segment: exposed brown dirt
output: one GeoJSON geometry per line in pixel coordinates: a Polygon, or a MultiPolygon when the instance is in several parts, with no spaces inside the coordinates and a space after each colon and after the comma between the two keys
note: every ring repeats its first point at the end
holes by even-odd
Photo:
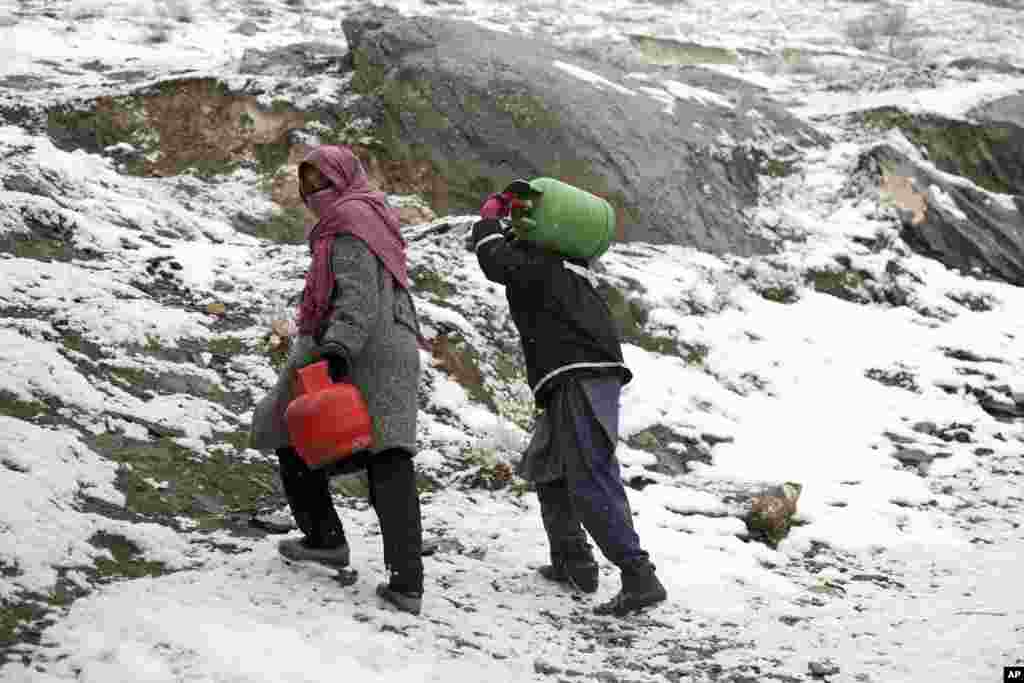
{"type": "MultiPolygon", "coordinates": [[[[214,79],[163,82],[155,94],[140,97],[141,111],[146,128],[159,138],[159,155],[155,159],[141,161],[144,175],[165,176],[175,175],[185,168],[213,163],[228,163],[254,159],[257,145],[287,144],[287,132],[306,125],[306,113],[285,108],[269,111],[259,105],[255,97],[229,93],[214,79]]],[[[120,107],[113,98],[103,97],[95,101],[96,114],[109,116],[115,124],[126,130],[138,125],[137,113],[120,107]]]]}

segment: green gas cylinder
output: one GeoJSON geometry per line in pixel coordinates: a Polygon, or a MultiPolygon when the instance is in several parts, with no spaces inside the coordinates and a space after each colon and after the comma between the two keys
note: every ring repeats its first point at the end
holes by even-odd
{"type": "Polygon", "coordinates": [[[599,257],[607,250],[615,233],[615,213],[613,207],[605,200],[581,189],[552,178],[543,177],[528,181],[515,181],[506,189],[525,202],[525,206],[512,210],[511,226],[519,238],[572,258],[590,261],[599,257]]]}

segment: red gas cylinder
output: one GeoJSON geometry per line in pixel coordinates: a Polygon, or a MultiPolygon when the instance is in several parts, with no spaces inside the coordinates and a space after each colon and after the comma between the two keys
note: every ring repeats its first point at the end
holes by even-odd
{"type": "Polygon", "coordinates": [[[296,392],[297,396],[287,407],[285,415],[292,444],[304,462],[311,468],[320,468],[347,458],[359,451],[370,448],[372,444],[372,423],[366,403],[357,387],[348,383],[331,383],[327,361],[320,361],[297,371],[296,392]]]}

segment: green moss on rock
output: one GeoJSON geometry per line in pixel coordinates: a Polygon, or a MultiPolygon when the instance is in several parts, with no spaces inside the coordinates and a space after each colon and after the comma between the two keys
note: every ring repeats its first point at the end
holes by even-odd
{"type": "Polygon", "coordinates": [[[69,262],[73,260],[96,260],[102,258],[102,253],[90,247],[77,247],[71,238],[61,238],[53,239],[49,226],[37,226],[30,223],[29,227],[34,231],[26,233],[7,232],[0,235],[0,253],[5,253],[18,258],[29,259],[47,262],[69,262]]]}
{"type": "Polygon", "coordinates": [[[797,290],[794,285],[786,285],[770,286],[757,290],[759,295],[764,299],[778,303],[788,304],[795,303],[799,298],[797,290]]]}
{"type": "Polygon", "coordinates": [[[83,110],[66,107],[51,109],[46,116],[49,133],[62,139],[70,139],[94,152],[102,151],[106,147],[122,143],[137,145],[147,139],[147,131],[139,102],[135,97],[125,97],[112,98],[109,106],[83,110]]]}
{"type": "Polygon", "coordinates": [[[822,270],[812,269],[807,272],[806,277],[807,282],[817,291],[849,301],[857,302],[864,298],[860,291],[867,279],[866,274],[860,271],[840,270],[822,270]]]}
{"type": "Polygon", "coordinates": [[[738,56],[735,51],[725,48],[650,36],[635,35],[630,37],[632,45],[651,63],[662,65],[723,64],[730,65],[738,63],[738,56]]]}
{"type": "Polygon", "coordinates": [[[215,432],[214,437],[215,441],[229,444],[238,452],[244,451],[250,447],[250,432],[246,429],[242,429],[230,432],[215,432]]]}
{"type": "Polygon", "coordinates": [[[707,345],[697,343],[693,344],[681,344],[682,350],[685,352],[683,356],[684,361],[689,365],[694,366],[703,366],[710,351],[710,349],[707,345]]]}
{"type": "Polygon", "coordinates": [[[254,145],[254,154],[259,172],[266,176],[274,176],[287,164],[291,147],[286,135],[278,140],[268,143],[254,145]]]}
{"type": "Polygon", "coordinates": [[[211,529],[225,526],[225,516],[212,509],[208,501],[215,501],[222,510],[245,510],[255,508],[258,501],[273,492],[277,475],[276,468],[266,462],[248,462],[216,449],[205,455],[200,455],[165,438],[150,442],[140,442],[120,435],[106,433],[89,438],[88,444],[93,450],[123,466],[118,470],[117,487],[125,494],[127,511],[165,522],[181,515],[195,519],[201,528],[211,529]]]}
{"type": "Polygon", "coordinates": [[[41,402],[32,400],[26,401],[19,398],[14,394],[0,389],[0,415],[17,418],[26,421],[30,421],[43,414],[47,411],[47,405],[41,402]]]}
{"type": "Polygon", "coordinates": [[[648,315],[646,309],[638,302],[632,299],[628,299],[615,287],[602,282],[598,289],[608,306],[622,339],[654,353],[676,355],[679,351],[676,342],[670,338],[653,335],[644,328],[648,315]]]}
{"type": "Polygon", "coordinates": [[[927,149],[929,159],[942,170],[967,177],[984,189],[999,193],[1014,193],[1020,191],[1020,173],[1015,177],[1011,170],[1003,167],[1008,157],[1018,158],[1018,154],[1012,150],[999,152],[1002,147],[1012,144],[1015,129],[1007,124],[989,123],[982,125],[945,119],[931,115],[915,115],[894,107],[883,107],[860,113],[859,120],[867,126],[884,130],[899,129],[911,142],[927,149]]]}
{"type": "Polygon", "coordinates": [[[40,628],[46,624],[38,624],[51,609],[45,604],[39,601],[15,598],[1,598],[0,603],[0,665],[12,656],[8,654],[16,646],[28,640],[26,632],[32,625],[40,628]]]}
{"type": "Polygon", "coordinates": [[[521,129],[533,130],[542,129],[554,129],[562,125],[559,118],[539,97],[526,93],[511,93],[499,95],[495,99],[495,104],[499,110],[509,115],[516,126],[521,129]]]}
{"type": "Polygon", "coordinates": [[[409,274],[416,290],[432,294],[443,300],[446,300],[457,293],[456,287],[432,270],[421,266],[417,266],[410,270],[409,274]]]}
{"type": "Polygon", "coordinates": [[[101,557],[96,559],[95,563],[96,575],[100,580],[107,580],[127,578],[138,578],[146,576],[159,576],[168,572],[163,562],[146,561],[137,545],[122,535],[103,532],[98,532],[89,538],[89,543],[98,548],[105,549],[111,554],[110,558],[101,557]]]}
{"type": "Polygon", "coordinates": [[[140,368],[130,367],[111,367],[109,370],[110,375],[124,384],[135,389],[146,389],[155,387],[155,378],[144,370],[140,368]]]}
{"type": "Polygon", "coordinates": [[[331,488],[334,493],[347,497],[364,499],[368,498],[369,492],[369,484],[366,472],[360,472],[352,475],[335,477],[331,479],[331,488]]]}
{"type": "Polygon", "coordinates": [[[760,165],[764,174],[774,178],[788,177],[794,173],[797,165],[795,161],[790,161],[771,158],[765,158],[760,165]]]}
{"type": "Polygon", "coordinates": [[[105,355],[101,346],[93,342],[86,340],[80,333],[68,330],[61,330],[61,339],[64,347],[71,350],[84,355],[94,361],[100,359],[105,355]]]}
{"type": "Polygon", "coordinates": [[[228,356],[235,356],[245,352],[246,348],[244,342],[238,337],[226,336],[216,337],[208,339],[207,346],[210,353],[228,356]]]}

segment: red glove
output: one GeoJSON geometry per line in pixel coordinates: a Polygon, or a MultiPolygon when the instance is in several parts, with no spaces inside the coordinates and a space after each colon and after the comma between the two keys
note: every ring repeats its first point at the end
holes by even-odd
{"type": "Polygon", "coordinates": [[[513,193],[507,192],[491,194],[485,201],[481,207],[480,212],[480,216],[485,219],[494,219],[505,218],[510,214],[514,197],[513,193]]]}

